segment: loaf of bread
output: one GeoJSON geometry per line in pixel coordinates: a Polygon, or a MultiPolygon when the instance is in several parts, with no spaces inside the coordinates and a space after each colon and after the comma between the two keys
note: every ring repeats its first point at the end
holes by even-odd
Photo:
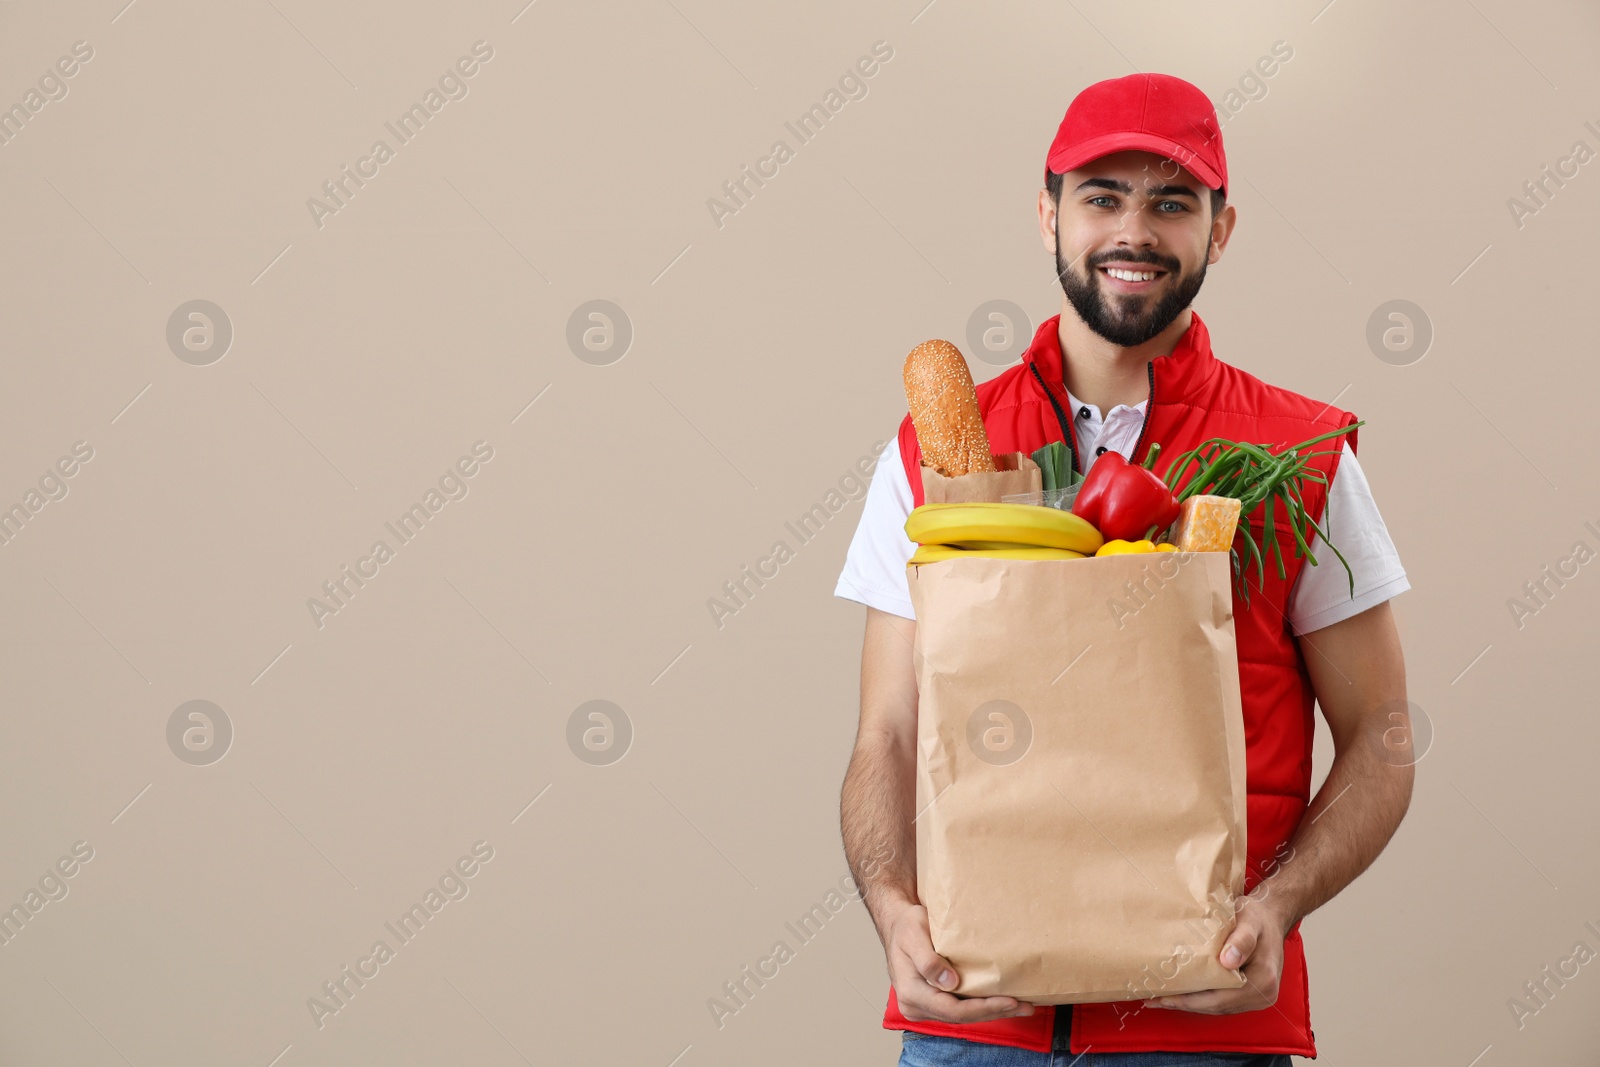
{"type": "Polygon", "coordinates": [[[904,363],[904,380],[910,413],[925,463],[947,477],[996,470],[977,401],[974,385],[965,359],[953,343],[936,339],[924,342],[912,350],[904,363]]]}
{"type": "Polygon", "coordinates": [[[1209,495],[1196,495],[1183,500],[1172,540],[1180,551],[1188,552],[1209,551],[1227,552],[1231,548],[1242,504],[1238,499],[1209,495]]]}

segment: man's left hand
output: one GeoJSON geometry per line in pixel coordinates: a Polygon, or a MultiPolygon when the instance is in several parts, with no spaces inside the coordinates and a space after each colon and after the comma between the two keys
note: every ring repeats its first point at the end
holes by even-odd
{"type": "Polygon", "coordinates": [[[1238,988],[1199,991],[1150,999],[1142,1002],[1144,1007],[1174,1009],[1209,1014],[1230,1014],[1265,1009],[1277,1001],[1284,957],[1284,942],[1289,924],[1276,908],[1262,900],[1246,897],[1237,914],[1237,923],[1219,953],[1220,963],[1230,969],[1242,969],[1247,982],[1238,988]]]}

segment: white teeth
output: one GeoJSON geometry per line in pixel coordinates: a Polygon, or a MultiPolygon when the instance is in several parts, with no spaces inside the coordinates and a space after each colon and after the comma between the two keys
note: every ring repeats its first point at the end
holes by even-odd
{"type": "Polygon", "coordinates": [[[1105,268],[1106,272],[1113,277],[1127,281],[1143,281],[1152,280],[1158,276],[1158,272],[1136,272],[1113,268],[1105,268]]]}

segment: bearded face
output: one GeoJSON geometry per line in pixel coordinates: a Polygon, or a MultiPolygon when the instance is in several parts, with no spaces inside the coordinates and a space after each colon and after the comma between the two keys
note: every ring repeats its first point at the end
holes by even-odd
{"type": "Polygon", "coordinates": [[[1084,323],[1096,334],[1121,347],[1133,347],[1151,339],[1172,323],[1191,304],[1204,282],[1208,262],[1202,257],[1197,267],[1186,273],[1177,258],[1152,250],[1109,250],[1080,258],[1080,265],[1066,264],[1058,241],[1056,253],[1057,271],[1064,293],[1084,323]]]}

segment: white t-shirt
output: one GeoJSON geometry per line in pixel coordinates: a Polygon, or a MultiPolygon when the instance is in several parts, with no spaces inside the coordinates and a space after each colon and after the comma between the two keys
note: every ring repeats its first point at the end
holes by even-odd
{"type": "MultiPolygon", "coordinates": [[[[1355,596],[1350,595],[1349,576],[1319,534],[1310,544],[1319,566],[1302,565],[1289,595],[1288,615],[1294,635],[1309,633],[1364,611],[1410,588],[1396,550],[1373,499],[1369,484],[1347,442],[1331,483],[1322,524],[1347,561],[1354,578],[1355,596]]],[[[904,535],[904,524],[913,507],[913,498],[898,444],[898,425],[890,438],[894,445],[881,453],[834,595],[914,620],[905,565],[917,546],[904,535]]],[[[1133,406],[1116,405],[1104,418],[1096,407],[1082,403],[1068,393],[1083,474],[1087,475],[1099,453],[1112,450],[1130,458],[1140,432],[1147,400],[1133,406]]]]}

